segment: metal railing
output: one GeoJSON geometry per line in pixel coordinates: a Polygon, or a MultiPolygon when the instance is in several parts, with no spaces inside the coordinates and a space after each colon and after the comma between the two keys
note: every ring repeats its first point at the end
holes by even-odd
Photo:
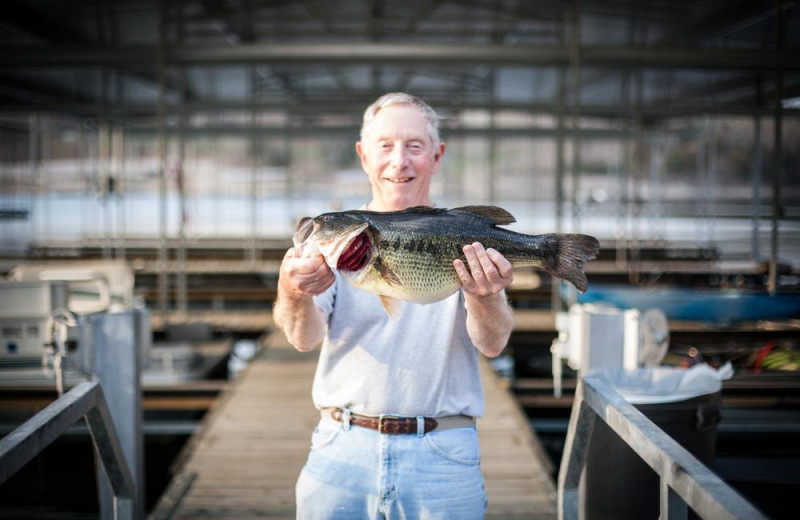
{"type": "Polygon", "coordinates": [[[5,437],[0,442],[0,485],[29,462],[82,417],[85,418],[94,445],[108,476],[113,493],[113,513],[115,519],[133,519],[137,517],[138,506],[133,478],[125,457],[100,382],[82,382],[5,437]]]}
{"type": "Polygon", "coordinates": [[[660,520],[686,520],[689,506],[704,519],[722,520],[727,519],[754,520],[767,519],[764,515],[614,390],[605,380],[590,374],[581,379],[577,386],[558,478],[558,520],[577,520],[579,516],[579,483],[584,466],[595,420],[599,417],[649,466],[658,474],[660,481],[660,520]]]}

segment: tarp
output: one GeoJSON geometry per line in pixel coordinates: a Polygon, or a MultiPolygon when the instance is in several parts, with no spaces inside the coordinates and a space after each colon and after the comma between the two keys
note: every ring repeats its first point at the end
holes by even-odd
{"type": "Polygon", "coordinates": [[[717,392],[721,389],[722,381],[730,378],[733,374],[733,369],[729,361],[720,368],[716,369],[704,363],[699,364],[687,369],[667,367],[649,368],[643,368],[632,371],[604,368],[591,371],[586,376],[600,377],[631,404],[646,404],[678,402],[700,396],[717,392]]]}

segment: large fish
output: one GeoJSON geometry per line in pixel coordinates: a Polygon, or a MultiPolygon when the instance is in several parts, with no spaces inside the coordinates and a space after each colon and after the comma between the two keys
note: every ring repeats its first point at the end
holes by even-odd
{"type": "Polygon", "coordinates": [[[462,246],[478,241],[486,247],[496,249],[515,266],[535,266],[571,283],[583,293],[587,289],[588,283],[582,264],[596,257],[600,246],[594,237],[577,234],[560,234],[526,235],[496,226],[514,223],[514,217],[504,209],[492,206],[468,206],[452,209],[417,207],[395,212],[350,211],[326,213],[313,218],[308,216],[299,222],[293,240],[298,257],[321,253],[329,267],[336,270],[353,286],[377,294],[390,317],[396,318],[400,310],[400,300],[422,303],[431,303],[444,299],[459,289],[461,282],[453,266],[453,260],[459,258],[465,261],[462,246]]]}

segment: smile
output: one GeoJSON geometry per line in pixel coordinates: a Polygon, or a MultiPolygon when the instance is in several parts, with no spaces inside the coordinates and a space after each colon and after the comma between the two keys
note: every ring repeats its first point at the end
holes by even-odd
{"type": "Polygon", "coordinates": [[[410,182],[414,180],[414,179],[409,177],[405,177],[403,178],[388,178],[384,179],[389,182],[398,184],[410,182]]]}

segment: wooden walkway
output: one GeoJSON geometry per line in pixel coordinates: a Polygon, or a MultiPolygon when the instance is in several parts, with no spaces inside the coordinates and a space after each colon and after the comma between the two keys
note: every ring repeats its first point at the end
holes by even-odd
{"type": "MultiPolygon", "coordinates": [[[[191,439],[178,459],[174,479],[150,516],[151,520],[227,519],[294,518],[294,485],[307,455],[311,433],[319,417],[311,402],[310,389],[316,362],[316,355],[298,353],[288,345],[280,332],[267,338],[267,347],[230,388],[208,415],[201,430],[191,439]]],[[[509,392],[487,363],[483,363],[482,372],[486,396],[486,416],[479,421],[483,470],[490,502],[486,518],[550,520],[556,518],[556,496],[549,463],[522,412],[509,392]]]]}

